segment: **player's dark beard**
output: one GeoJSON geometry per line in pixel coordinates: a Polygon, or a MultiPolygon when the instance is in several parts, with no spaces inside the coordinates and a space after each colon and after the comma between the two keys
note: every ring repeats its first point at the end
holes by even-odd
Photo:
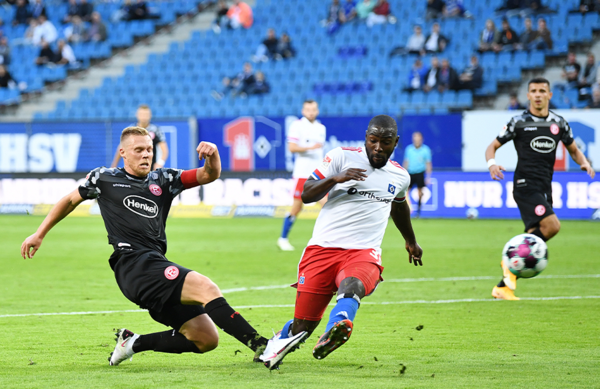
{"type": "Polygon", "coordinates": [[[376,155],[380,157],[383,159],[374,160],[373,157],[374,156],[371,150],[367,147],[365,142],[365,148],[370,164],[375,168],[380,168],[384,167],[387,163],[389,159],[390,155],[382,154],[384,153],[378,154],[376,155]]]}

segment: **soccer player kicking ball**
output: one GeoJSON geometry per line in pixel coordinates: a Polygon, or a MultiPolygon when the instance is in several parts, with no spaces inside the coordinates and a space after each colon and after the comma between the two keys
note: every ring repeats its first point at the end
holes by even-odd
{"type": "Polygon", "coordinates": [[[337,292],[336,305],[332,310],[324,333],[313,350],[313,356],[318,359],[324,358],[347,341],[352,333],[354,319],[362,299],[373,292],[381,279],[382,268],[380,247],[390,215],[405,240],[410,262],[421,266],[422,249],[417,243],[411,224],[410,209],[405,199],[410,179],[408,174],[398,163],[389,160],[398,142],[396,121],[387,115],[379,115],[370,121],[366,134],[365,146],[358,148],[337,148],[330,151],[305,184],[302,199],[306,203],[315,202],[329,194],[328,200],[318,216],[311,239],[303,254],[299,266],[294,319],[286,323],[281,331],[270,339],[266,349],[260,358],[269,369],[277,368],[286,354],[294,350],[316,329],[333,294],[337,292]]]}
{"type": "Polygon", "coordinates": [[[204,167],[187,171],[163,168],[151,171],[153,144],[147,130],[140,127],[128,127],[123,130],[121,137],[120,154],[124,161],[124,168],[98,168],[90,171],[84,184],[60,200],[52,209],[36,232],[25,240],[21,248],[22,258],[32,258],[40,247],[46,234],[84,200],[97,198],[108,235],[109,242],[115,249],[108,262],[114,272],[118,286],[127,298],[149,312],[154,320],[174,329],[142,336],[122,328],[117,334],[117,344],[109,359],[110,365],[117,365],[135,353],[151,350],[168,353],[203,353],[215,349],[219,341],[215,324],[257,353],[257,359],[267,342],[241,315],[230,307],[216,284],[207,277],[170,261],[165,256],[167,248],[165,226],[172,201],[183,190],[212,182],[220,176],[221,164],[217,148],[213,143],[201,142],[197,148],[200,160],[205,159],[204,167]]]}
{"type": "MultiPolygon", "coordinates": [[[[530,109],[512,118],[499,135],[487,148],[485,154],[491,178],[495,180],[502,180],[504,168],[494,161],[496,150],[512,139],[518,156],[518,161],[514,176],[513,196],[518,206],[525,228],[525,232],[533,234],[546,241],[555,236],[560,231],[560,223],[552,208],[552,180],[557,146],[559,141],[563,143],[576,163],[593,178],[595,173],[590,164],[575,143],[571,128],[565,119],[549,110],[549,102],[552,96],[549,81],[543,78],[534,78],[528,82],[528,99],[530,103],[530,109]]],[[[520,300],[514,294],[517,278],[502,262],[503,278],[492,290],[492,296],[497,299],[512,300],[520,300]]]]}

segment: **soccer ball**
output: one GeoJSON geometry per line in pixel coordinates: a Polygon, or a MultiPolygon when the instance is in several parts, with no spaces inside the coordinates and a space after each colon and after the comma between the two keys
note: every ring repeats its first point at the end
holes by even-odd
{"type": "Polygon", "coordinates": [[[521,278],[529,278],[537,276],[546,268],[548,260],[548,252],[546,243],[540,238],[532,234],[522,234],[514,237],[507,242],[503,250],[502,259],[504,263],[513,274],[521,278]]]}
{"type": "Polygon", "coordinates": [[[477,219],[479,215],[477,208],[472,207],[467,209],[466,214],[467,219],[472,219],[470,220],[477,219]]]}

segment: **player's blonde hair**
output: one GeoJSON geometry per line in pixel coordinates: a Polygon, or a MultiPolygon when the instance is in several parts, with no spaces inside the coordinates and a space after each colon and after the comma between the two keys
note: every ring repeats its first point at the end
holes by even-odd
{"type": "Polygon", "coordinates": [[[149,134],[147,130],[145,128],[136,126],[130,126],[132,127],[128,127],[123,130],[120,138],[121,144],[127,137],[137,135],[142,136],[148,136],[149,134]]]}

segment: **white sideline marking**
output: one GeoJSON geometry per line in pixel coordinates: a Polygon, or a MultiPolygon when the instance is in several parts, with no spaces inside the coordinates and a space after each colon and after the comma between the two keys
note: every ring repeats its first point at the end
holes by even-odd
{"type": "MultiPolygon", "coordinates": [[[[461,299],[439,300],[416,300],[384,302],[370,302],[366,301],[361,303],[368,305],[391,305],[414,304],[445,304],[471,302],[489,302],[504,301],[490,298],[484,299],[461,299]]],[[[105,314],[122,313],[133,313],[148,312],[145,310],[137,310],[94,311],[82,312],[67,312],[16,314],[0,315],[0,318],[19,317],[42,316],[77,315],[105,314]]],[[[521,300],[532,301],[570,300],[587,299],[600,299],[600,296],[593,296],[567,296],[545,297],[521,297],[521,300]]],[[[293,308],[294,304],[281,304],[279,305],[256,305],[236,306],[236,309],[278,308],[293,308]]],[[[330,306],[336,305],[331,302],[330,306]]]]}
{"type": "MultiPolygon", "coordinates": [[[[429,278],[415,278],[393,279],[386,279],[385,282],[396,283],[428,282],[437,282],[460,281],[491,280],[499,279],[502,276],[498,275],[499,276],[484,276],[462,277],[429,278]]],[[[228,289],[223,289],[221,293],[225,294],[255,290],[283,289],[291,286],[288,284],[284,285],[263,286],[255,287],[244,287],[228,289]]],[[[538,279],[563,278],[600,278],[600,274],[593,274],[591,275],[542,275],[535,277],[538,279]]]]}

